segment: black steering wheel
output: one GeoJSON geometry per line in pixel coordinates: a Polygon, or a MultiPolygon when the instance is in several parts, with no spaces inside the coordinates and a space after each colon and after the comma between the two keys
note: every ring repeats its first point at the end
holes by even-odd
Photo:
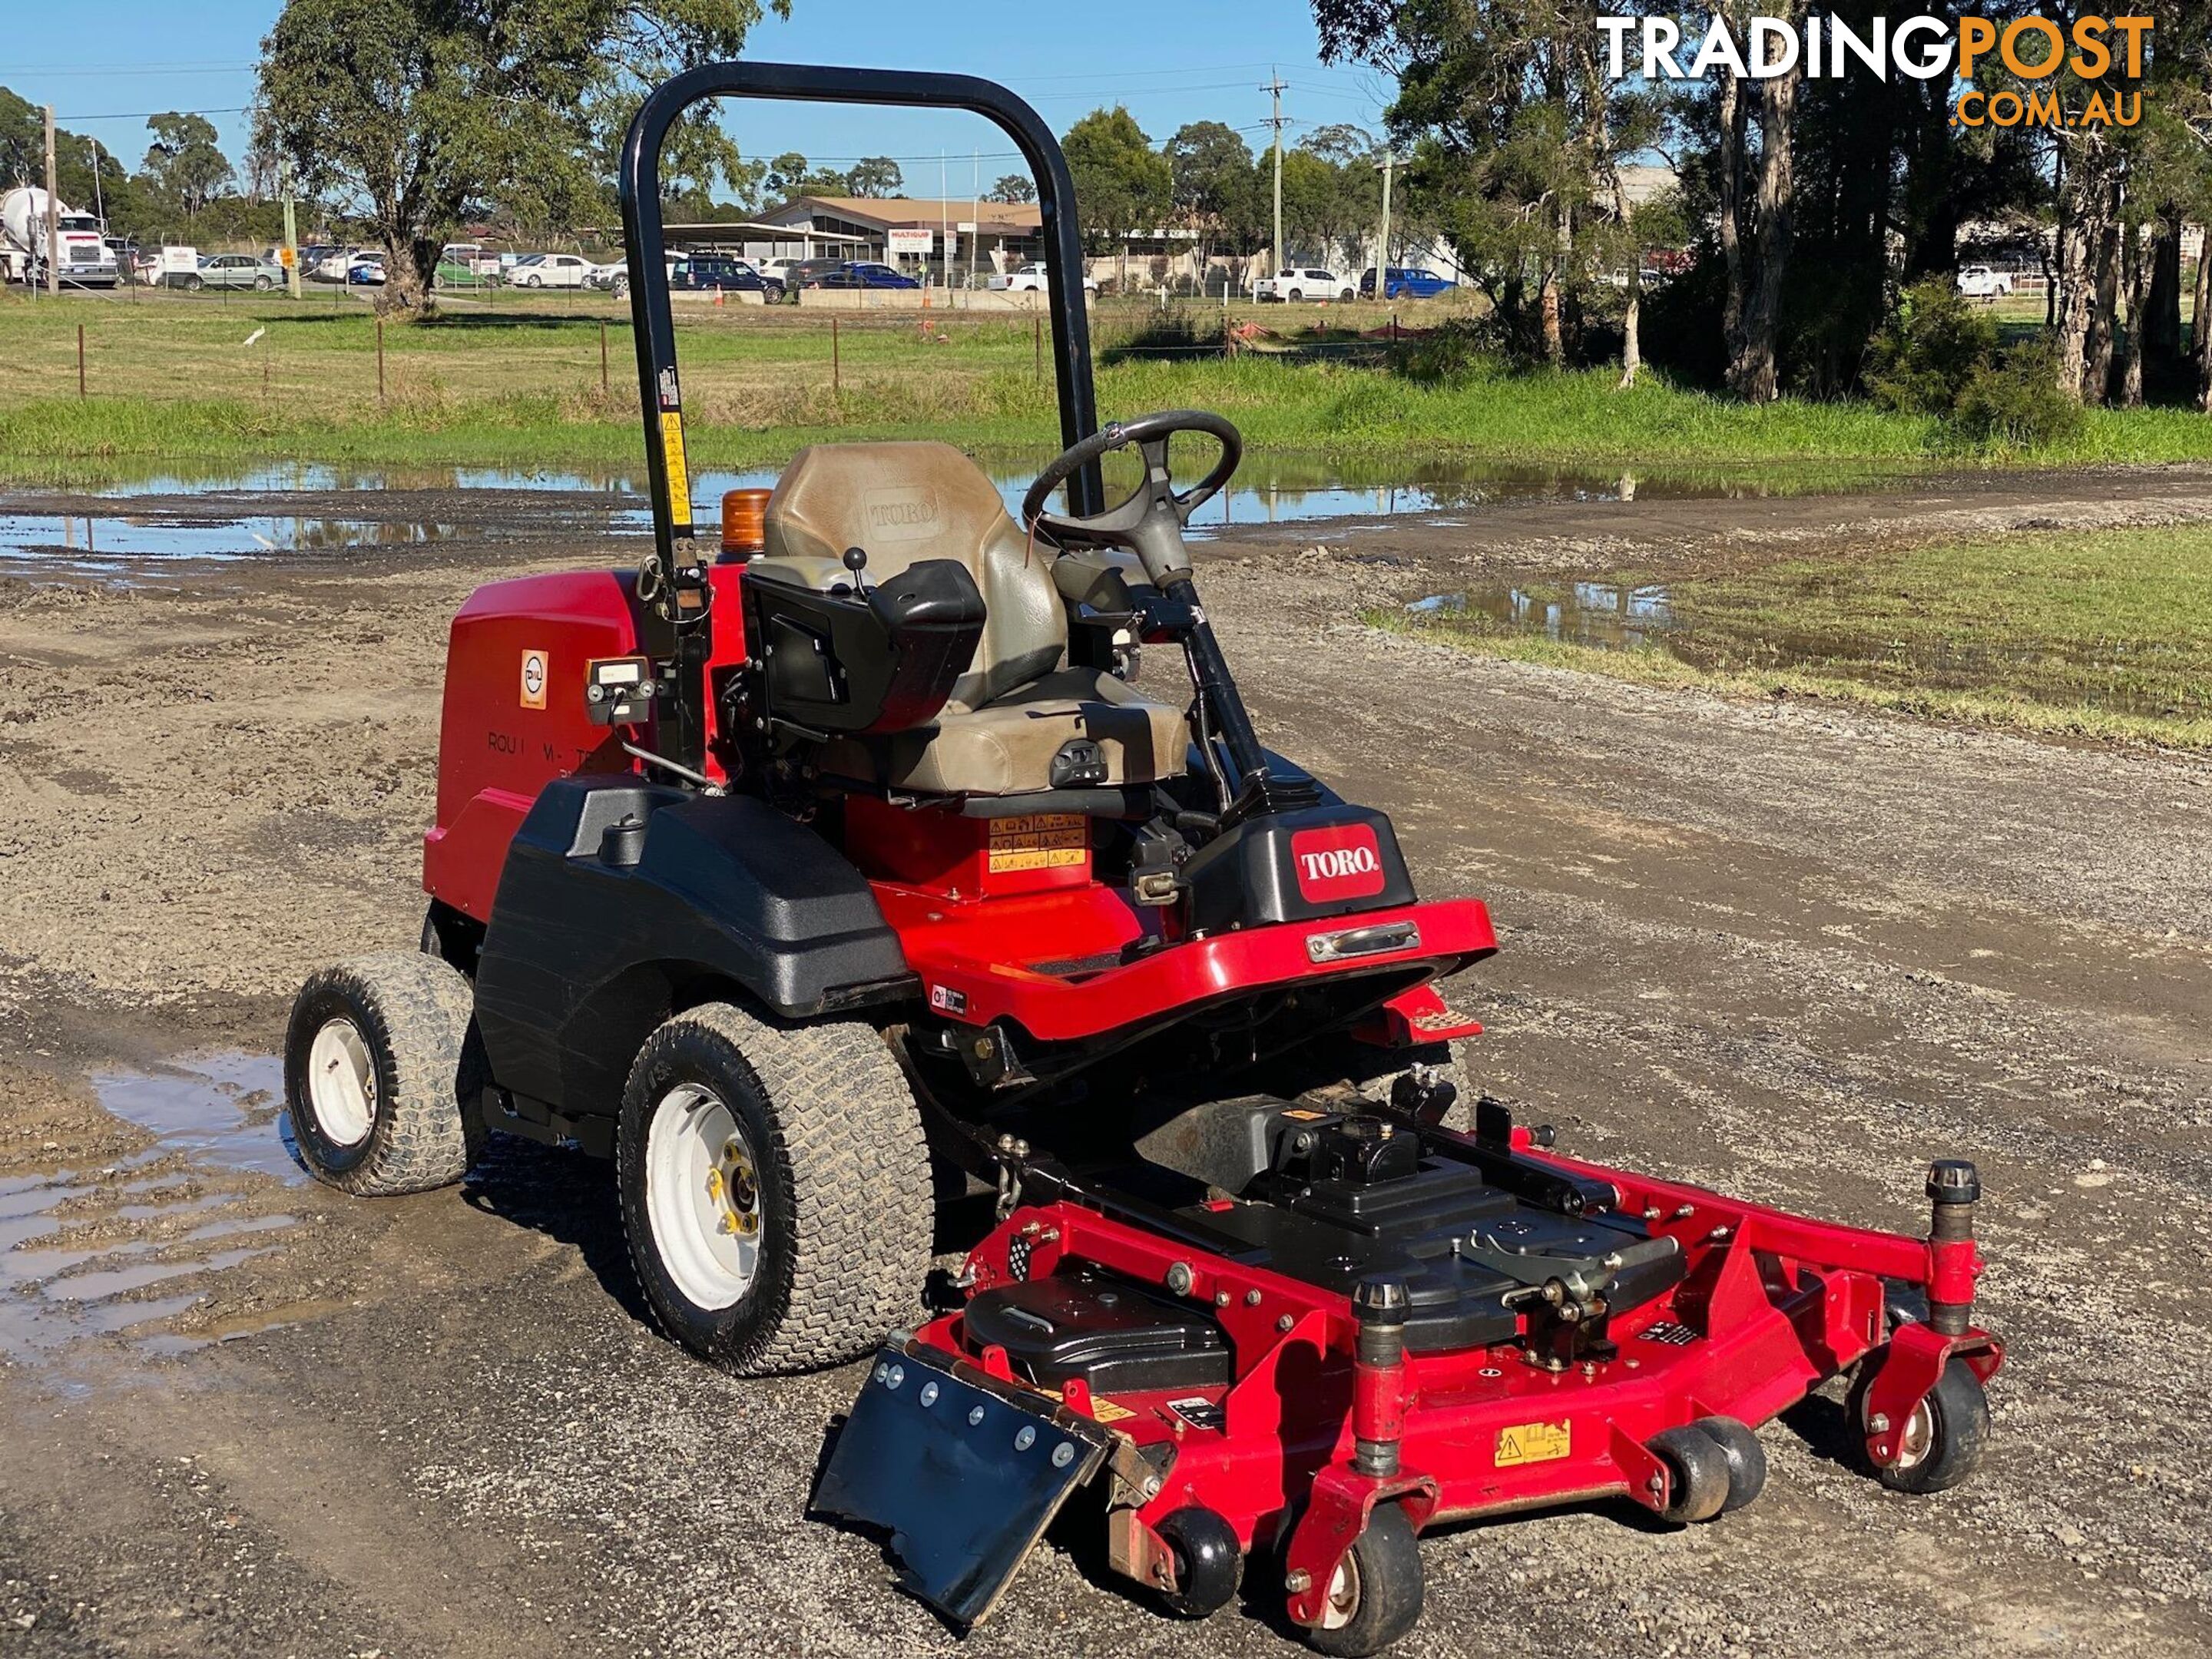
{"type": "Polygon", "coordinates": [[[1061,453],[1040,474],[1024,497],[1021,512],[1024,526],[1044,531],[1062,546],[1087,544],[1124,547],[1136,553],[1155,586],[1189,575],[1192,564],[1181,532],[1194,512],[1218,492],[1233,474],[1243,455],[1242,435],[1226,418],[1205,410],[1174,409],[1112,423],[1061,453]],[[1145,462],[1146,478],[1136,492],[1115,507],[1081,519],[1047,512],[1044,507],[1053,492],[1084,467],[1109,453],[1134,444],[1145,462]],[[1182,431],[1212,436],[1222,447],[1221,457],[1202,480],[1180,493],[1172,483],[1168,457],[1170,438],[1182,431]]]}

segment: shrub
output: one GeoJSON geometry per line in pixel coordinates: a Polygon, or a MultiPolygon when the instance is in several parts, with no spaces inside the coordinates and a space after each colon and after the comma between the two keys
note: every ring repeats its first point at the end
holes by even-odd
{"type": "Polygon", "coordinates": [[[1998,361],[1978,367],[1961,392],[1949,418],[1954,428],[1972,442],[1990,447],[2027,450],[2046,447],[2074,437],[2086,419],[2081,407],[2059,390],[2057,346],[2050,341],[2035,341],[2002,353],[1998,361]]]}
{"type": "Polygon", "coordinates": [[[1960,295],[1950,280],[1936,277],[1905,291],[1898,313],[1875,340],[1866,383],[1870,394],[1887,406],[1905,413],[1950,416],[1972,382],[1995,366],[1999,356],[1999,337],[1993,315],[1960,295]]]}
{"type": "Polygon", "coordinates": [[[1447,320],[1423,336],[1401,340],[1390,350],[1389,360],[1391,371],[1401,377],[1424,385],[1458,385],[1488,374],[1498,344],[1489,319],[1457,318],[1447,320]]]}

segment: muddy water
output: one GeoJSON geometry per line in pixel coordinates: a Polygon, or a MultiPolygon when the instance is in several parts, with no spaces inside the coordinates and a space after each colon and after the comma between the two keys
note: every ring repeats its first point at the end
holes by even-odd
{"type": "Polygon", "coordinates": [[[120,1334],[149,1354],[174,1354],[237,1333],[222,1330],[181,1333],[167,1325],[200,1304],[215,1276],[283,1249],[295,1217],[250,1210],[274,1182],[290,1186],[308,1179],[292,1152],[281,1103],[280,1066],[270,1057],[222,1053],[185,1059],[155,1071],[111,1071],[92,1078],[103,1107],[153,1137],[143,1149],[109,1164],[0,1178],[0,1358],[52,1362],[85,1340],[120,1334]]]}
{"type": "MultiPolygon", "coordinates": [[[[484,532],[488,526],[453,519],[379,512],[379,495],[511,491],[542,494],[553,511],[592,516],[596,528],[617,534],[648,534],[647,480],[637,469],[363,468],[289,464],[216,473],[167,472],[116,479],[99,486],[100,510],[0,512],[0,572],[84,574],[137,562],[250,559],[276,555],[309,556],[444,542],[484,532]],[[283,512],[285,495],[359,493],[362,511],[307,516],[283,512]]],[[[1201,510],[1192,529],[1201,538],[1229,527],[1348,517],[1430,517],[1509,502],[1742,498],[1792,495],[1867,481],[1860,472],[1809,479],[1802,470],[1547,469],[1461,461],[1334,463],[1306,455],[1249,459],[1231,487],[1201,510]]],[[[730,489],[773,487],[776,468],[695,471],[691,489],[703,524],[718,520],[720,496],[730,489]]],[[[986,452],[977,458],[1013,512],[1049,453],[986,452]]],[[[1133,468],[1115,471],[1121,456],[1109,458],[1109,494],[1120,494],[1136,481],[1133,468]]]]}

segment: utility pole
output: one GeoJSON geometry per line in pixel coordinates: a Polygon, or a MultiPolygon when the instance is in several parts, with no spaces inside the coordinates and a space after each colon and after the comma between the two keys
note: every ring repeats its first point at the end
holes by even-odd
{"type": "Polygon", "coordinates": [[[46,246],[46,286],[50,297],[58,297],[58,225],[55,116],[51,105],[44,106],[44,121],[46,246]]]}
{"type": "Polygon", "coordinates": [[[289,296],[296,301],[303,296],[296,237],[295,204],[289,158],[279,158],[279,179],[283,198],[285,260],[289,296]]]}
{"type": "Polygon", "coordinates": [[[1390,229],[1392,182],[1395,159],[1394,151],[1386,146],[1382,158],[1377,165],[1382,172],[1382,209],[1377,259],[1377,276],[1375,298],[1387,298],[1390,229]]]}
{"type": "Polygon", "coordinates": [[[1287,86],[1280,81],[1279,71],[1271,71],[1271,82],[1260,89],[1270,93],[1273,101],[1271,120],[1273,139],[1273,246],[1272,251],[1274,265],[1279,270],[1285,266],[1286,258],[1283,246],[1282,207],[1282,175],[1283,161],[1281,94],[1287,86]]]}

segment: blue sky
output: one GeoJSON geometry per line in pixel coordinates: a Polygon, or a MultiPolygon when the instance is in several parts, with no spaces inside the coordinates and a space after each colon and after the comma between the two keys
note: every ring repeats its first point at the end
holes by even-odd
{"type": "MultiPolygon", "coordinates": [[[[1097,105],[1125,102],[1156,143],[1188,119],[1217,118],[1243,130],[1256,151],[1265,141],[1268,100],[1260,87],[1279,65],[1290,142],[1315,126],[1347,120],[1376,131],[1388,84],[1370,71],[1319,64],[1310,8],[1293,0],[1123,0],[1082,7],[1053,0],[970,0],[965,6],[919,0],[796,0],[790,22],[770,19],[752,34],[751,58],[966,71],[1003,81],[1033,102],[1058,131],[1097,105]]],[[[145,113],[176,108],[207,111],[236,160],[258,46],[282,0],[101,0],[98,7],[17,2],[9,23],[0,83],[34,103],[52,102],[63,125],[96,136],[135,167],[146,147],[145,113]]],[[[748,153],[764,158],[791,149],[839,166],[867,154],[900,158],[910,194],[936,195],[941,149],[951,194],[970,191],[979,148],[983,185],[1013,167],[1007,141],[978,118],[953,114],[762,103],[735,113],[728,123],[748,153]]]]}

